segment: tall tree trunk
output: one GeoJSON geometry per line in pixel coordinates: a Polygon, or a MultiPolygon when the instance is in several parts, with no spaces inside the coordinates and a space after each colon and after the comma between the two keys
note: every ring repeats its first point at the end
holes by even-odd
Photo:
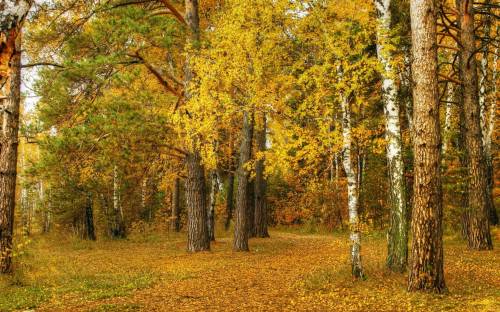
{"type": "MultiPolygon", "coordinates": [[[[489,209],[490,207],[489,216],[490,224],[495,225],[499,225],[499,218],[497,213],[493,196],[493,192],[495,180],[494,163],[493,164],[492,138],[495,126],[496,120],[497,98],[497,87],[498,59],[500,51],[497,45],[493,58],[493,66],[491,83],[492,87],[488,98],[491,101],[489,109],[489,119],[485,139],[485,153],[487,161],[488,178],[489,202],[489,209]]],[[[500,38],[500,26],[497,25],[496,32],[497,38],[500,38]]]]}
{"type": "MultiPolygon", "coordinates": [[[[498,225],[498,217],[495,206],[493,194],[494,182],[493,156],[491,148],[491,138],[490,125],[494,125],[496,105],[497,100],[495,91],[496,85],[496,79],[497,63],[498,53],[494,54],[492,76],[490,81],[488,78],[490,72],[489,59],[489,43],[483,43],[481,64],[480,68],[479,93],[479,100],[481,119],[481,130],[483,137],[483,142],[484,152],[486,159],[487,181],[487,199],[489,215],[489,220],[491,225],[498,225]],[[488,120],[488,113],[490,119],[488,120]]],[[[492,16],[488,14],[483,15],[484,33],[485,40],[491,40],[491,34],[492,16]]],[[[491,13],[491,9],[489,6],[485,8],[488,13],[491,13]]],[[[498,25],[496,36],[498,37],[498,25]]],[[[490,4],[490,0],[485,3],[490,4]]],[[[498,46],[495,51],[498,52],[498,46]]]]}
{"type": "Polygon", "coordinates": [[[447,155],[449,148],[450,141],[453,134],[452,124],[452,120],[454,113],[454,109],[456,98],[456,87],[453,83],[447,89],[448,94],[445,109],[445,122],[444,129],[442,154],[445,156],[447,155]]]}
{"type": "Polygon", "coordinates": [[[411,261],[409,273],[408,288],[411,291],[425,290],[441,293],[446,289],[443,270],[442,213],[442,189],[440,171],[440,152],[441,137],[440,132],[437,60],[436,29],[436,8],[434,0],[410,0],[410,7],[413,57],[412,72],[414,84],[413,94],[414,104],[414,136],[413,140],[414,148],[414,196],[412,214],[412,226],[413,242],[411,250],[411,261]]]}
{"type": "Polygon", "coordinates": [[[120,200],[120,184],[118,170],[116,164],[113,168],[113,210],[111,234],[112,238],[125,238],[126,235],[125,228],[123,212],[120,200]]]}
{"type": "Polygon", "coordinates": [[[174,181],[174,183],[172,195],[172,207],[171,224],[170,226],[172,231],[179,232],[180,230],[180,178],[176,177],[174,181]]]}
{"type": "Polygon", "coordinates": [[[248,212],[249,206],[248,193],[249,189],[248,185],[249,177],[249,172],[245,165],[250,161],[251,155],[253,129],[253,125],[251,113],[245,110],[243,118],[242,134],[240,150],[239,164],[237,172],[238,179],[238,183],[236,203],[235,228],[233,244],[233,251],[249,251],[248,240],[249,236],[248,227],[248,212]]]}
{"type": "MultiPolygon", "coordinates": [[[[255,218],[255,183],[254,179],[251,178],[249,173],[247,188],[247,232],[249,236],[249,238],[251,238],[255,237],[255,222],[254,224],[255,218]]],[[[250,159],[252,159],[252,156],[250,156],[250,159]]]]}
{"type": "MultiPolygon", "coordinates": [[[[465,139],[466,134],[464,105],[463,104],[462,88],[460,88],[458,94],[459,92],[458,102],[459,100],[459,136],[457,141],[458,157],[460,168],[463,172],[467,171],[468,161],[467,162],[465,139]]],[[[467,178],[462,174],[458,181],[459,201],[459,205],[461,216],[461,234],[463,239],[467,240],[468,222],[467,208],[468,206],[468,191],[467,178]]]]}
{"type": "Polygon", "coordinates": [[[23,20],[30,6],[24,0],[17,3],[1,1],[3,11],[0,14],[0,103],[2,116],[0,134],[0,273],[8,273],[12,271],[12,248],[16,191],[18,133],[19,125],[19,113],[21,98],[20,88],[21,84],[21,37],[20,33],[23,20]]]}
{"type": "MultiPolygon", "coordinates": [[[[186,185],[186,200],[188,216],[188,238],[187,251],[194,252],[210,250],[210,240],[208,234],[206,202],[206,191],[204,167],[201,160],[201,155],[198,147],[194,145],[186,157],[187,178],[185,183],[186,185]]],[[[186,50],[195,49],[199,48],[200,35],[199,14],[199,9],[198,0],[185,0],[185,20],[187,24],[189,32],[186,43],[186,50]]],[[[186,55],[184,84],[186,90],[184,94],[186,103],[191,99],[192,95],[190,91],[191,90],[195,74],[191,66],[191,53],[187,52],[186,55]]]]}
{"type": "Polygon", "coordinates": [[[412,77],[411,68],[412,64],[411,59],[411,50],[407,45],[403,46],[404,60],[404,69],[401,74],[401,92],[404,103],[405,113],[406,120],[408,124],[408,129],[410,133],[410,138],[412,138],[414,133],[413,120],[413,108],[412,87],[412,83],[411,81],[412,77]]]}
{"type": "Polygon", "coordinates": [[[234,189],[235,175],[233,167],[229,172],[228,176],[228,180],[226,202],[226,213],[225,230],[227,231],[229,228],[233,213],[234,207],[234,189]]]}
{"type": "Polygon", "coordinates": [[[456,2],[459,13],[459,21],[461,46],[459,54],[460,56],[460,76],[462,83],[462,90],[465,119],[465,142],[467,150],[468,174],[468,203],[467,212],[468,224],[467,235],[469,248],[479,250],[485,250],[492,249],[492,243],[488,218],[489,211],[487,198],[488,192],[487,174],[480,123],[480,111],[478,95],[478,81],[476,61],[474,54],[476,49],[475,42],[473,2],[468,0],[457,0],[456,2]]]}
{"type": "Polygon", "coordinates": [[[400,272],[404,272],[407,266],[408,250],[408,232],[406,198],[406,192],[402,148],[401,129],[399,117],[400,111],[400,105],[398,101],[398,92],[395,79],[396,73],[392,65],[393,60],[388,45],[390,45],[391,19],[391,9],[390,11],[391,0],[375,1],[378,13],[378,41],[377,50],[378,58],[383,67],[382,75],[383,79],[382,88],[386,126],[387,156],[389,184],[390,228],[388,234],[388,246],[387,267],[393,271],[400,272]]]}
{"type": "Polygon", "coordinates": [[[93,206],[93,202],[91,193],[88,193],[86,198],[85,213],[85,218],[84,239],[92,240],[96,241],[96,237],[94,223],[93,206]]]}
{"type": "MultiPolygon", "coordinates": [[[[263,238],[269,237],[267,221],[267,204],[266,191],[267,185],[264,174],[265,168],[265,159],[262,154],[256,163],[255,170],[256,174],[255,179],[255,229],[255,236],[263,238]]],[[[266,122],[266,117],[265,113],[260,113],[261,122],[260,127],[256,132],[256,148],[259,153],[264,153],[266,150],[266,133],[267,129],[266,122]]]]}
{"type": "Polygon", "coordinates": [[[207,225],[208,225],[209,238],[211,241],[215,241],[215,214],[216,202],[218,190],[218,179],[216,170],[211,171],[210,182],[210,200],[208,212],[208,221],[207,225]]]}
{"type": "Polygon", "coordinates": [[[186,193],[186,200],[188,216],[188,241],[187,250],[190,252],[197,252],[210,250],[210,240],[208,230],[207,220],[205,175],[203,166],[201,163],[201,156],[197,153],[189,153],[186,158],[187,176],[185,183],[186,193]]]}
{"type": "Polygon", "coordinates": [[[348,196],[348,206],[350,229],[351,255],[352,275],[356,278],[363,278],[363,272],[361,258],[361,240],[360,225],[358,213],[358,209],[359,201],[357,187],[357,176],[353,164],[352,156],[351,117],[351,111],[350,104],[345,94],[342,99],[342,103],[343,119],[342,123],[343,143],[343,163],[347,178],[348,196]]]}

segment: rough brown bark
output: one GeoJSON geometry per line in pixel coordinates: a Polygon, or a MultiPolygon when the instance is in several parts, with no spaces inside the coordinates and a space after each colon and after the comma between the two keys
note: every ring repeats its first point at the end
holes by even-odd
{"type": "MultiPolygon", "coordinates": [[[[250,238],[256,237],[255,236],[255,225],[254,221],[255,217],[255,182],[249,175],[249,180],[247,186],[247,231],[250,238]]],[[[251,160],[252,156],[250,156],[251,160]]]]}
{"type": "Polygon", "coordinates": [[[189,153],[186,158],[187,174],[186,183],[186,200],[188,216],[188,243],[187,250],[190,252],[194,252],[210,250],[210,242],[208,232],[207,220],[205,174],[203,166],[201,163],[201,156],[197,153],[189,153]]]}
{"type": "MultiPolygon", "coordinates": [[[[262,156],[256,163],[255,170],[256,174],[255,179],[255,199],[254,232],[256,237],[265,238],[269,237],[267,222],[267,210],[266,189],[267,187],[264,175],[265,165],[265,160],[262,156]]],[[[266,117],[264,113],[260,114],[261,123],[260,127],[256,133],[256,147],[258,152],[262,153],[266,151],[266,117]]]]}
{"type": "MultiPolygon", "coordinates": [[[[187,173],[186,186],[186,200],[188,216],[187,228],[188,232],[188,238],[187,251],[194,252],[210,250],[210,242],[208,234],[207,217],[207,209],[205,175],[200,153],[198,147],[193,146],[191,150],[186,157],[186,169],[187,173]]],[[[194,72],[190,64],[191,53],[190,50],[196,50],[199,45],[200,36],[199,13],[198,0],[185,0],[185,18],[189,32],[186,43],[186,52],[185,75],[184,79],[185,89],[184,95],[186,102],[190,100],[192,96],[190,92],[194,78],[194,72]]]]}
{"type": "Polygon", "coordinates": [[[249,251],[248,240],[249,236],[248,229],[248,190],[249,172],[246,166],[250,160],[252,143],[253,125],[251,113],[246,111],[243,116],[242,137],[240,149],[240,154],[238,170],[237,169],[238,183],[236,204],[235,225],[233,247],[233,251],[249,251]]]}
{"type": "Polygon", "coordinates": [[[434,0],[410,0],[413,56],[412,72],[414,84],[413,94],[414,102],[414,188],[414,197],[412,215],[412,226],[413,242],[411,250],[411,263],[409,270],[408,290],[413,291],[423,290],[441,293],[446,289],[443,270],[442,213],[442,189],[440,171],[441,158],[440,150],[441,144],[437,71],[436,16],[436,6],[434,0]]]}
{"type": "Polygon", "coordinates": [[[180,210],[180,178],[176,177],[174,181],[174,183],[172,195],[172,205],[171,226],[171,230],[177,232],[181,231],[180,230],[180,216],[179,218],[180,210]]]}
{"type": "Polygon", "coordinates": [[[228,180],[226,202],[226,213],[225,230],[227,231],[229,228],[233,213],[234,207],[234,188],[235,176],[234,171],[231,170],[228,175],[228,180]]]}
{"type": "Polygon", "coordinates": [[[16,186],[18,146],[19,112],[21,97],[20,91],[21,81],[21,57],[20,36],[18,28],[3,30],[4,25],[0,25],[3,29],[0,29],[0,85],[2,85],[2,89],[0,89],[0,103],[2,110],[1,114],[0,145],[0,273],[8,273],[12,271],[12,248],[16,186]]]}
{"type": "Polygon", "coordinates": [[[461,46],[459,54],[460,58],[460,76],[462,83],[462,87],[463,105],[465,121],[465,139],[468,173],[468,203],[466,212],[467,224],[467,238],[469,248],[479,250],[488,250],[493,248],[490,231],[488,217],[488,186],[487,177],[486,160],[483,148],[480,121],[480,115],[478,81],[477,66],[476,59],[474,54],[476,50],[474,28],[474,14],[472,1],[466,0],[457,0],[456,3],[459,13],[460,40],[461,46]]]}

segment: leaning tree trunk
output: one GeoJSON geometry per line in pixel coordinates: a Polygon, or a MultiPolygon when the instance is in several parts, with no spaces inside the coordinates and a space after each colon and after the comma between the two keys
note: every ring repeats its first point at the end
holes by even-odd
{"type": "Polygon", "coordinates": [[[461,47],[459,52],[460,60],[460,76],[462,83],[462,90],[465,119],[465,140],[468,170],[468,196],[467,219],[467,237],[469,249],[484,250],[492,249],[492,243],[488,218],[489,211],[487,198],[488,190],[486,163],[483,146],[480,122],[480,111],[478,93],[478,79],[475,53],[474,14],[472,1],[466,0],[457,0],[456,2],[459,13],[459,22],[461,47]]]}
{"type": "Polygon", "coordinates": [[[2,116],[0,134],[0,273],[7,273],[12,271],[12,249],[14,218],[14,213],[16,193],[17,157],[19,118],[19,109],[21,98],[20,90],[21,80],[21,39],[20,34],[23,22],[30,7],[29,3],[24,0],[16,1],[0,0],[0,35],[0,103],[2,116]]]}
{"type": "Polygon", "coordinates": [[[388,237],[388,246],[387,265],[389,269],[398,272],[404,272],[407,266],[408,250],[408,233],[405,180],[402,147],[401,130],[399,117],[400,111],[400,105],[397,98],[398,92],[395,79],[396,73],[392,65],[393,60],[388,47],[391,38],[390,34],[391,30],[391,9],[390,11],[391,0],[386,0],[380,1],[375,1],[379,17],[378,38],[377,52],[379,60],[383,67],[382,75],[383,79],[382,88],[386,121],[387,159],[388,166],[389,184],[390,226],[388,237]]]}
{"type": "Polygon", "coordinates": [[[180,230],[180,178],[176,177],[174,181],[174,183],[172,195],[172,205],[171,222],[170,226],[172,231],[177,232],[181,231],[180,230]]]}
{"type": "Polygon", "coordinates": [[[446,289],[443,270],[442,212],[442,189],[440,172],[441,140],[440,130],[437,61],[436,28],[436,11],[435,0],[410,0],[410,6],[413,57],[412,72],[414,84],[413,94],[414,104],[414,191],[414,196],[412,214],[412,226],[413,242],[411,252],[411,260],[409,272],[408,289],[411,291],[426,290],[440,293],[446,289]]]}
{"type": "MultiPolygon", "coordinates": [[[[190,252],[196,252],[210,250],[210,240],[208,234],[207,220],[205,175],[200,152],[198,147],[193,144],[192,150],[186,155],[186,164],[187,178],[185,182],[186,188],[186,201],[188,216],[187,228],[188,234],[187,250],[190,252]]],[[[189,35],[187,36],[186,47],[187,52],[186,55],[184,82],[185,88],[184,96],[187,103],[192,97],[191,91],[195,74],[190,63],[192,55],[189,50],[194,49],[198,49],[200,38],[199,11],[198,0],[185,0],[185,20],[188,27],[189,35]]]]}
{"type": "Polygon", "coordinates": [[[343,120],[342,122],[343,144],[343,163],[347,178],[348,196],[348,206],[350,229],[351,255],[352,275],[356,278],[363,278],[363,272],[361,258],[361,240],[360,225],[358,213],[358,205],[359,201],[357,187],[357,176],[353,166],[352,156],[351,115],[350,104],[347,97],[343,96],[342,101],[343,120]]]}
{"type": "Polygon", "coordinates": [[[249,187],[248,189],[249,173],[248,168],[245,167],[250,160],[252,144],[253,129],[253,125],[251,113],[245,110],[243,118],[242,135],[240,150],[239,164],[237,172],[238,182],[236,203],[235,226],[233,248],[234,251],[249,251],[248,240],[249,236],[248,227],[248,203],[249,205],[248,195],[249,187]]]}
{"type": "Polygon", "coordinates": [[[208,220],[207,227],[208,225],[209,238],[211,241],[215,241],[215,214],[216,202],[218,190],[218,179],[216,170],[211,171],[210,184],[210,200],[208,212],[208,220]]]}
{"type": "MultiPolygon", "coordinates": [[[[255,235],[257,237],[264,238],[269,237],[267,222],[267,205],[266,190],[267,184],[264,176],[265,166],[265,160],[264,155],[260,155],[255,166],[255,213],[254,217],[255,235]]],[[[264,153],[266,150],[266,133],[267,129],[266,124],[266,118],[265,113],[261,113],[261,122],[260,129],[256,133],[256,145],[258,153],[264,153]]]]}

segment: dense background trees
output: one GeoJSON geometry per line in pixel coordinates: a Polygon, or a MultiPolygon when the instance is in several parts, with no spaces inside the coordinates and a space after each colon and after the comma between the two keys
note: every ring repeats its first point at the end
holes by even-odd
{"type": "MultiPolygon", "coordinates": [[[[36,3],[26,26],[23,44],[26,54],[23,66],[11,61],[10,65],[36,76],[35,91],[40,97],[35,107],[27,109],[22,128],[23,144],[40,156],[25,159],[21,168],[19,223],[30,229],[25,235],[56,229],[87,239],[121,238],[146,227],[158,232],[187,230],[187,251],[194,252],[210,250],[210,243],[222,229],[234,233],[233,250],[250,251],[249,237],[269,237],[268,225],[301,225],[313,229],[349,230],[352,274],[362,279],[362,234],[374,230],[388,231],[387,268],[400,273],[410,269],[409,289],[444,290],[442,236],[444,229],[463,234],[471,249],[491,249],[490,224],[497,222],[495,203],[495,125],[498,55],[498,5],[491,2],[449,1],[326,1],[250,0],[201,1],[55,0],[36,3]],[[413,239],[409,250],[410,227],[413,239]]],[[[0,239],[11,239],[13,195],[10,204],[0,207],[0,239]]],[[[0,251],[13,249],[8,241],[0,243],[0,251]]],[[[12,125],[10,138],[18,131],[12,125]]]]}

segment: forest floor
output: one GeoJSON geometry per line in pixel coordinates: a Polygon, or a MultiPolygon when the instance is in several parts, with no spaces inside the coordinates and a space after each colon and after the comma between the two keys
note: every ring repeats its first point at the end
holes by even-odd
{"type": "Polygon", "coordinates": [[[13,276],[0,278],[0,311],[22,310],[45,311],[344,311],[500,311],[500,231],[494,229],[496,249],[492,251],[478,252],[468,250],[463,242],[447,236],[445,240],[445,270],[448,293],[440,295],[421,293],[407,293],[405,275],[391,273],[385,269],[385,237],[380,234],[364,235],[362,252],[367,278],[363,281],[354,281],[350,276],[347,234],[311,235],[281,231],[271,231],[272,239],[251,239],[251,253],[232,253],[230,238],[222,238],[212,245],[212,251],[198,254],[185,253],[185,235],[175,235],[134,237],[127,240],[89,242],[52,236],[34,238],[26,253],[18,258],[18,270],[13,276]]]}

